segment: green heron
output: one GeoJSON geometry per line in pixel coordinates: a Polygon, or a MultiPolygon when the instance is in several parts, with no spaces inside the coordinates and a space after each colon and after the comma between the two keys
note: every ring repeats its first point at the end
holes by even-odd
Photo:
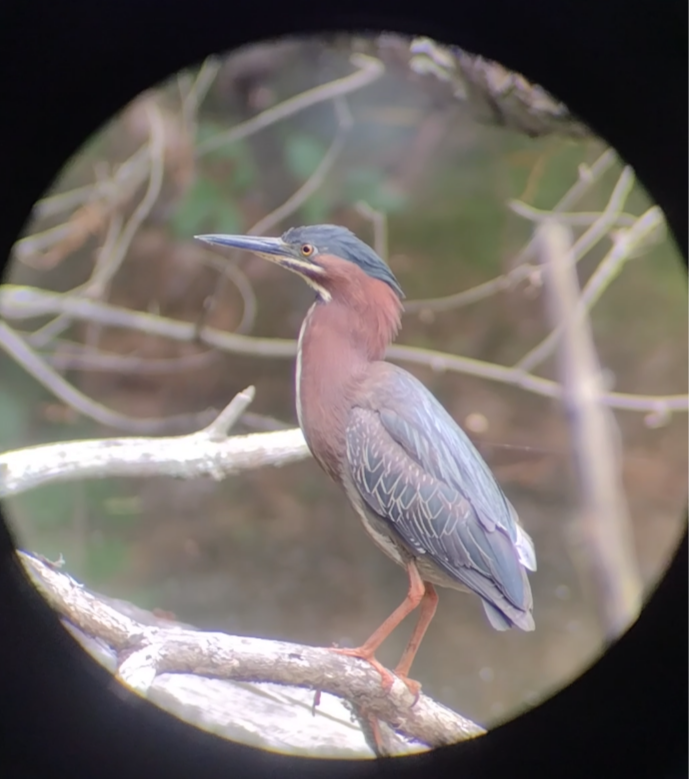
{"type": "Polygon", "coordinates": [[[370,661],[380,673],[387,689],[394,677],[375,659],[375,652],[400,622],[420,605],[419,619],[395,672],[417,695],[420,686],[407,675],[439,601],[434,585],[475,592],[481,599],[490,624],[499,631],[513,627],[533,631],[532,596],[526,570],[536,571],[535,550],[516,513],[471,441],[424,385],[407,371],[383,360],[386,350],[400,328],[403,292],[391,270],[375,252],[350,231],[334,224],[291,228],[279,238],[223,235],[196,236],[208,244],[247,250],[296,273],[315,290],[316,298],[301,326],[296,365],[296,409],[301,430],[317,463],[342,487],[369,534],[383,552],[408,571],[409,587],[405,600],[360,647],[331,650],[370,661]]]}

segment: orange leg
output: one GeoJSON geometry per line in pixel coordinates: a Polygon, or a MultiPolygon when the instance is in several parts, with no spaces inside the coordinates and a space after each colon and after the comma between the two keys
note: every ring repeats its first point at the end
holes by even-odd
{"type": "Polygon", "coordinates": [[[411,691],[415,693],[417,700],[421,688],[419,683],[408,678],[408,674],[421,642],[436,611],[439,597],[432,584],[426,582],[418,620],[407,646],[394,672],[405,682],[411,691]]]}
{"type": "MultiPolygon", "coordinates": [[[[421,602],[426,592],[424,584],[414,563],[409,561],[407,568],[409,579],[409,588],[406,598],[400,605],[381,625],[369,638],[364,644],[357,648],[331,648],[330,651],[343,655],[366,660],[377,669],[382,678],[383,689],[388,690],[392,687],[394,679],[393,674],[382,666],[375,657],[375,653],[383,642],[392,632],[421,602]]],[[[422,632],[417,642],[417,648],[423,634],[422,632]]],[[[418,690],[410,688],[416,695],[418,690]]],[[[418,632],[418,627],[414,634],[418,632]]]]}

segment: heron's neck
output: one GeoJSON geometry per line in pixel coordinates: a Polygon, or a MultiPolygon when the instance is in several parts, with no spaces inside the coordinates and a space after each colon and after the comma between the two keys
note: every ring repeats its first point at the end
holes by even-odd
{"type": "Polygon", "coordinates": [[[400,324],[401,305],[395,295],[395,305],[360,311],[349,300],[346,304],[335,299],[327,303],[318,301],[310,309],[303,323],[299,339],[295,381],[297,411],[300,425],[310,449],[324,468],[335,477],[336,452],[341,454],[348,413],[371,363],[382,359],[400,324]]]}

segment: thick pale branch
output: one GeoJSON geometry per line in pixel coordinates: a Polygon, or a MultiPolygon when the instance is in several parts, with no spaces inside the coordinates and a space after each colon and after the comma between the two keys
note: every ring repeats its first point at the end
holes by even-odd
{"type": "Polygon", "coordinates": [[[622,481],[618,431],[610,411],[600,404],[601,373],[589,321],[581,307],[578,281],[567,228],[553,221],[538,228],[545,275],[546,299],[552,324],[560,335],[558,359],[563,389],[563,403],[570,431],[571,447],[581,494],[581,527],[591,579],[597,583],[597,601],[601,608],[603,626],[610,640],[617,638],[638,615],[641,605],[642,587],[635,560],[632,531],[622,481]]]}
{"type": "Polygon", "coordinates": [[[0,454],[0,498],[15,495],[45,484],[110,477],[148,477],[161,475],[183,478],[209,477],[218,480],[242,471],[268,465],[280,465],[305,459],[310,455],[300,429],[227,437],[227,431],[249,404],[253,396],[253,387],[239,394],[219,416],[206,428],[190,435],[154,438],[120,438],[66,442],[35,446],[0,454]]]}
{"type": "Polygon", "coordinates": [[[404,683],[396,679],[390,692],[384,692],[377,671],[366,662],[332,653],[325,649],[267,640],[186,629],[173,624],[169,627],[146,625],[119,612],[55,567],[30,555],[19,553],[21,561],[48,602],[62,618],[89,636],[103,641],[117,653],[119,680],[133,685],[140,694],[147,694],[158,675],[168,673],[185,674],[246,682],[266,682],[321,691],[346,700],[389,725],[402,735],[431,747],[449,744],[484,734],[483,728],[423,695],[416,702],[404,683]]]}
{"type": "MultiPolygon", "coordinates": [[[[625,263],[663,224],[663,214],[655,205],[638,218],[630,228],[618,233],[612,247],[600,263],[585,286],[576,305],[576,317],[582,321],[620,271],[625,263]]],[[[552,354],[564,330],[563,323],[556,323],[554,329],[515,366],[524,370],[531,370],[552,354]]],[[[579,258],[574,245],[570,252],[570,258],[575,263],[579,258]]]]}

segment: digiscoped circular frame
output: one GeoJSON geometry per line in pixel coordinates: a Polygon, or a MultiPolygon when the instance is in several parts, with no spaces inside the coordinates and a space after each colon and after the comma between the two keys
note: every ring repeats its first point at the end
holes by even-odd
{"type": "MultiPolygon", "coordinates": [[[[317,7],[303,0],[274,5],[114,0],[55,2],[25,0],[0,14],[0,90],[3,118],[0,129],[3,153],[0,240],[4,262],[33,205],[74,151],[109,117],[142,90],[211,53],[282,35],[364,30],[424,34],[495,59],[546,87],[581,117],[627,161],[661,208],[686,259],[687,251],[686,8],[667,3],[660,7],[650,1],[580,0],[576,3],[494,0],[416,3],[357,0],[317,7]]],[[[3,713],[0,741],[2,776],[268,777],[460,776],[465,777],[666,776],[686,765],[687,613],[687,541],[686,534],[668,571],[638,621],[596,665],[541,706],[474,741],[412,757],[379,761],[325,761],[271,754],[220,739],[187,725],[123,688],[73,641],[24,575],[13,554],[11,539],[4,524],[0,525],[0,703],[3,713]]]]}

